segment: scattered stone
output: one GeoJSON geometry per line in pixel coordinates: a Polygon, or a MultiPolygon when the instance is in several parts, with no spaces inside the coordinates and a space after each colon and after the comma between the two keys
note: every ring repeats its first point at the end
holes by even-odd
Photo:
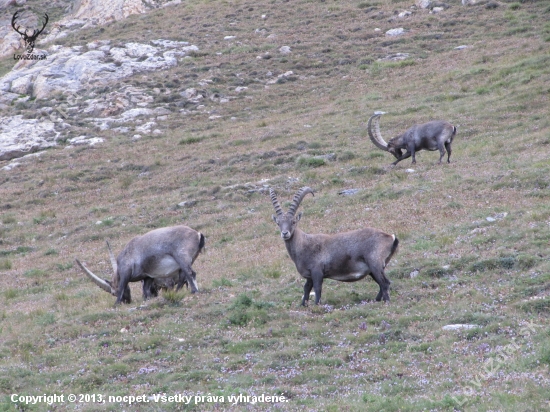
{"type": "Polygon", "coordinates": [[[21,163],[17,162],[11,162],[7,165],[2,167],[2,171],[3,170],[9,171],[21,165],[21,163]]]}
{"type": "Polygon", "coordinates": [[[231,40],[236,38],[236,36],[234,36],[228,35],[230,36],[226,36],[225,35],[224,40],[231,40]]]}
{"type": "Polygon", "coordinates": [[[433,3],[432,0],[417,0],[416,2],[416,6],[422,9],[426,9],[431,7],[433,3]]]}
{"type": "Polygon", "coordinates": [[[287,54],[291,53],[291,48],[288,46],[282,46],[279,50],[280,53],[283,54],[287,54]]]}
{"type": "Polygon", "coordinates": [[[83,135],[84,136],[80,136],[69,139],[68,140],[69,143],[74,146],[79,146],[84,145],[93,146],[97,144],[105,142],[104,141],[104,139],[100,137],[90,137],[83,135]]]}
{"type": "Polygon", "coordinates": [[[183,208],[191,207],[196,205],[197,203],[197,201],[195,200],[191,200],[187,201],[181,202],[178,204],[178,207],[183,208]]]}
{"type": "Polygon", "coordinates": [[[467,48],[470,46],[465,45],[461,45],[454,48],[456,50],[462,50],[467,48]]]}
{"type": "Polygon", "coordinates": [[[414,270],[409,274],[410,278],[414,278],[418,276],[419,275],[419,271],[420,270],[416,269],[414,270]]]}
{"type": "Polygon", "coordinates": [[[447,325],[442,327],[443,330],[451,330],[470,329],[478,328],[480,327],[479,325],[469,324],[450,324],[452,325],[447,325]]]}
{"type": "Polygon", "coordinates": [[[391,328],[391,325],[387,322],[384,320],[382,320],[380,324],[381,328],[384,328],[382,329],[387,330],[391,328]]]}
{"type": "Polygon", "coordinates": [[[361,324],[360,322],[359,329],[364,331],[367,330],[367,326],[366,322],[362,322],[361,324]]]}
{"type": "Polygon", "coordinates": [[[239,86],[235,88],[235,91],[238,93],[240,93],[248,89],[248,87],[243,86],[239,86]]]}
{"type": "Polygon", "coordinates": [[[399,19],[400,18],[404,18],[409,16],[412,15],[412,12],[408,11],[403,11],[398,14],[399,19]]]}
{"type": "Polygon", "coordinates": [[[277,76],[277,78],[268,80],[267,83],[268,84],[274,84],[279,82],[283,82],[286,80],[295,78],[293,71],[288,71],[284,73],[277,76]]]}
{"type": "Polygon", "coordinates": [[[488,217],[485,219],[489,222],[495,222],[496,220],[496,219],[492,217],[488,217]]]}
{"type": "Polygon", "coordinates": [[[416,171],[413,169],[406,169],[405,172],[408,173],[413,173],[416,171]]]}
{"type": "Polygon", "coordinates": [[[385,32],[386,35],[389,36],[397,36],[405,34],[405,29],[403,28],[394,28],[396,29],[391,29],[385,32]]]}
{"type": "Polygon", "coordinates": [[[378,60],[381,61],[397,61],[404,60],[410,57],[410,54],[408,53],[396,53],[387,56],[381,59],[378,60]]]}
{"type": "Polygon", "coordinates": [[[431,13],[439,13],[445,10],[444,7],[433,7],[431,11],[433,12],[431,13]]]}
{"type": "Polygon", "coordinates": [[[350,196],[355,194],[359,192],[362,189],[346,189],[338,192],[339,195],[350,196]]]}

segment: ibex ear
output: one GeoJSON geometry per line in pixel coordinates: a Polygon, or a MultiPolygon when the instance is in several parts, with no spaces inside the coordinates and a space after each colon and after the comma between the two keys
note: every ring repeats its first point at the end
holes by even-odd
{"type": "Polygon", "coordinates": [[[272,218],[275,223],[278,224],[277,219],[278,218],[274,215],[272,215],[272,218]]]}
{"type": "Polygon", "coordinates": [[[302,212],[299,212],[296,216],[295,218],[296,222],[299,222],[302,216],[302,212]]]}

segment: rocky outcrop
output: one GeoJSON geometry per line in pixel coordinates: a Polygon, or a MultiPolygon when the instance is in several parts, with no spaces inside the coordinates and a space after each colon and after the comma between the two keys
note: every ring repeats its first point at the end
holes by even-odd
{"type": "Polygon", "coordinates": [[[61,46],[53,46],[48,49],[46,60],[30,60],[20,61],[9,74],[0,79],[0,92],[7,93],[29,95],[38,99],[49,98],[57,93],[78,92],[79,90],[113,82],[140,72],[156,70],[162,70],[175,66],[178,59],[193,51],[198,51],[197,47],[184,42],[157,40],[150,44],[128,43],[122,47],[112,47],[109,41],[97,41],[84,46],[65,47],[61,46]]]}
{"type": "Polygon", "coordinates": [[[137,14],[146,12],[147,8],[142,0],[81,0],[78,8],[70,18],[77,19],[88,20],[93,19],[98,25],[102,25],[114,21],[123,19],[133,14],[137,14]]]}
{"type": "MultiPolygon", "coordinates": [[[[37,50],[37,53],[47,53],[47,59],[39,61],[33,60],[19,62],[14,69],[0,80],[0,104],[23,101],[32,96],[38,99],[48,99],[57,101],[57,112],[50,107],[44,107],[37,112],[38,119],[25,119],[20,115],[0,119],[0,160],[9,160],[56,145],[56,141],[64,130],[71,127],[60,118],[77,110],[84,116],[100,116],[86,119],[103,130],[123,123],[132,122],[137,117],[142,116],[159,119],[168,112],[160,106],[154,109],[144,108],[154,99],[146,91],[127,85],[99,97],[89,90],[97,86],[115,84],[119,79],[143,72],[167,69],[176,65],[179,59],[198,48],[185,42],[162,40],[154,40],[150,44],[130,43],[116,47],[111,45],[110,41],[96,41],[84,46],[67,47],[53,46],[46,51],[37,50]],[[55,99],[58,94],[67,97],[63,102],[55,99]]],[[[80,136],[68,141],[72,145],[93,144],[101,143],[102,139],[80,136]]],[[[139,133],[160,133],[153,119],[135,129],[139,133]]]]}
{"type": "Polygon", "coordinates": [[[50,121],[39,121],[36,119],[23,119],[23,116],[19,115],[14,117],[0,118],[0,160],[9,160],[20,157],[30,153],[48,148],[56,145],[56,141],[60,134],[55,128],[55,124],[50,121]]]}

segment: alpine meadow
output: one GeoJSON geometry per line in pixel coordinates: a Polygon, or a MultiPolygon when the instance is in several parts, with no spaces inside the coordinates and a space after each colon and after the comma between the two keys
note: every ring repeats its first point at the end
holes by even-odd
{"type": "MultiPolygon", "coordinates": [[[[0,147],[9,119],[36,125],[50,123],[58,138],[47,150],[0,162],[0,411],[481,411],[550,411],[550,1],[308,0],[179,0],[104,25],[86,24],[76,29],[56,23],[66,16],[70,0],[32,0],[37,16],[49,15],[48,25],[36,42],[34,54],[44,50],[48,58],[37,62],[16,62],[11,55],[0,58],[0,77],[57,63],[62,57],[89,58],[85,72],[68,71],[20,86],[24,79],[11,81],[10,101],[0,98],[0,147]],[[370,276],[353,283],[324,279],[320,304],[302,305],[305,281],[289,256],[277,224],[269,189],[276,191],[281,209],[287,211],[296,192],[305,186],[314,191],[299,203],[300,230],[308,234],[337,234],[370,227],[398,239],[399,247],[385,268],[391,301],[375,301],[381,288],[370,276]],[[195,243],[206,244],[192,265],[198,288],[167,289],[144,301],[141,282],[129,283],[133,302],[114,305],[115,298],[87,279],[75,258],[101,278],[112,278],[107,239],[116,257],[133,238],[155,229],[180,225],[192,228],[195,243]],[[396,157],[374,145],[367,132],[368,118],[381,110],[379,133],[386,142],[415,125],[441,120],[452,135],[452,156],[438,164],[441,152],[423,150],[393,166],[396,157]],[[63,81],[66,75],[72,80],[57,91],[37,87],[63,81]],[[156,62],[173,62],[158,69],[140,69],[156,62]],[[91,78],[96,63],[100,74],[91,78]]],[[[13,2],[0,8],[7,25],[19,7],[13,2]]]]}

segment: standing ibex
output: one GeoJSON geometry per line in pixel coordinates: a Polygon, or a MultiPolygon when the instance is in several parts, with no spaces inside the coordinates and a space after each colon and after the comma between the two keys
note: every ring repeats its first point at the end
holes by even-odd
{"type": "Polygon", "coordinates": [[[318,304],[321,298],[322,283],[324,278],[347,282],[352,282],[360,280],[370,274],[380,287],[376,300],[389,301],[389,291],[390,281],[385,277],[384,269],[398,248],[398,239],[394,236],[373,228],[366,228],[348,232],[331,235],[321,234],[307,234],[300,230],[297,226],[302,214],[296,215],[296,211],[304,197],[309,193],[314,195],[312,189],[308,187],[303,187],[295,195],[287,213],[283,213],[274,190],[270,188],[270,197],[276,213],[273,218],[280,230],[288,252],[301,276],[307,279],[305,284],[302,305],[306,306],[312,287],[315,293],[315,303],[318,304]]]}
{"type": "Polygon", "coordinates": [[[379,121],[383,112],[375,112],[375,114],[369,118],[368,125],[368,133],[371,140],[377,147],[394,155],[397,160],[391,164],[395,165],[400,161],[412,156],[412,164],[416,163],[415,154],[417,151],[424,150],[434,151],[439,149],[440,153],[439,165],[447,150],[448,158],[447,162],[450,163],[451,149],[451,144],[457,131],[456,127],[449,123],[444,121],[432,121],[423,124],[415,125],[408,129],[402,134],[393,138],[386,143],[381,135],[379,121]],[[372,129],[372,122],[374,122],[374,132],[372,129]],[[402,149],[406,150],[404,155],[402,149]]]}
{"type": "Polygon", "coordinates": [[[143,298],[146,299],[157,295],[158,289],[172,287],[177,284],[177,290],[185,284],[190,285],[192,294],[197,292],[196,275],[191,266],[205,245],[205,239],[202,234],[186,226],[178,226],[155,229],[143,235],[133,238],[115,259],[108,242],[107,242],[113,273],[111,282],[100,278],[93,273],[76,258],[77,263],[91,280],[101,288],[117,297],[116,303],[131,303],[131,295],[128,282],[143,281],[143,298]]]}

